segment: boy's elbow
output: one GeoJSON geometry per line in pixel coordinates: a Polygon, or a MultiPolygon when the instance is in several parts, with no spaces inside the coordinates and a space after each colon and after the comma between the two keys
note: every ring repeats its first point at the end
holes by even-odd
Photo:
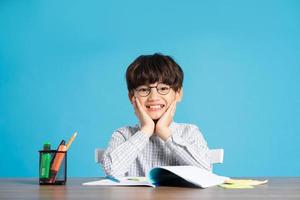
{"type": "Polygon", "coordinates": [[[103,156],[103,157],[100,163],[101,163],[103,169],[106,175],[109,176],[118,177],[123,176],[125,175],[119,172],[122,171],[115,166],[116,164],[112,162],[111,158],[109,157],[111,156],[103,156]]]}
{"type": "Polygon", "coordinates": [[[112,164],[111,159],[107,156],[105,155],[101,158],[100,163],[101,165],[103,170],[107,176],[108,175],[110,176],[112,175],[111,171],[112,171],[111,167],[112,169],[112,164]]]}

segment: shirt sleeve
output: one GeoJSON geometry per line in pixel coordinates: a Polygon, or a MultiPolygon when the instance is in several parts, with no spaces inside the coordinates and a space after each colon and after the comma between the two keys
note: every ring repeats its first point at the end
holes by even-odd
{"type": "Polygon", "coordinates": [[[206,170],[211,171],[212,169],[211,162],[210,164],[209,150],[206,142],[198,128],[198,127],[195,126],[191,126],[186,128],[182,134],[180,134],[176,132],[172,133],[172,135],[166,142],[166,146],[173,152],[175,157],[178,159],[180,165],[191,165],[200,167],[206,170]]]}
{"type": "Polygon", "coordinates": [[[102,158],[101,163],[106,174],[113,176],[125,176],[126,172],[128,172],[130,166],[134,161],[146,145],[149,140],[148,136],[140,131],[138,131],[128,138],[124,137],[124,135],[132,135],[127,133],[127,134],[121,131],[130,131],[129,129],[127,130],[118,130],[113,133],[112,138],[109,143],[108,147],[105,151],[102,158]]]}

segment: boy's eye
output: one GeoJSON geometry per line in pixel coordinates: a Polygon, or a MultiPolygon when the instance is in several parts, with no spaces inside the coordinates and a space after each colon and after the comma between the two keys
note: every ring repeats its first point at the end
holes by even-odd
{"type": "Polygon", "coordinates": [[[139,88],[138,91],[141,92],[145,92],[149,91],[149,88],[139,88]]]}
{"type": "Polygon", "coordinates": [[[169,87],[162,87],[158,88],[159,90],[164,91],[169,89],[169,87]]]}

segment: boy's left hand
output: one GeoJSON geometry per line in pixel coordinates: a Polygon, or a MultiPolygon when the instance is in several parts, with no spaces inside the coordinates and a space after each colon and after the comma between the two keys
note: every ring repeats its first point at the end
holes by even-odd
{"type": "Polygon", "coordinates": [[[167,110],[157,122],[155,128],[155,132],[159,137],[165,141],[171,136],[171,133],[169,127],[172,121],[173,121],[173,117],[175,113],[176,109],[176,105],[177,101],[176,100],[172,102],[167,110]]]}

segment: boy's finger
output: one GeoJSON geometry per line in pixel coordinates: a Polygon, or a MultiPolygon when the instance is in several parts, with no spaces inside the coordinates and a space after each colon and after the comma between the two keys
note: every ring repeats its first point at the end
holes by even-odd
{"type": "Polygon", "coordinates": [[[177,102],[173,101],[170,106],[169,108],[171,113],[172,112],[176,104],[176,103],[177,102]]]}
{"type": "Polygon", "coordinates": [[[137,107],[135,99],[132,99],[132,104],[135,110],[136,110],[137,107]]]}
{"type": "Polygon", "coordinates": [[[176,102],[175,100],[172,104],[171,114],[172,116],[173,117],[175,113],[176,109],[176,102]]]}
{"type": "Polygon", "coordinates": [[[141,110],[141,106],[137,98],[134,98],[133,105],[135,114],[138,116],[140,116],[142,114],[143,110],[141,110]]]}
{"type": "Polygon", "coordinates": [[[136,103],[135,99],[134,101],[133,99],[132,103],[134,110],[134,112],[137,116],[138,112],[138,109],[136,103]]]}
{"type": "Polygon", "coordinates": [[[136,104],[139,109],[141,108],[141,105],[138,99],[136,97],[135,100],[136,104]]]}
{"type": "Polygon", "coordinates": [[[144,113],[145,113],[145,112],[142,107],[138,99],[136,98],[135,100],[137,107],[139,111],[139,112],[144,113]]]}
{"type": "Polygon", "coordinates": [[[166,115],[170,115],[173,116],[173,112],[174,106],[175,105],[173,101],[168,108],[165,113],[166,115]]]}
{"type": "Polygon", "coordinates": [[[172,110],[172,118],[175,114],[176,108],[176,104],[175,104],[172,110]]]}

